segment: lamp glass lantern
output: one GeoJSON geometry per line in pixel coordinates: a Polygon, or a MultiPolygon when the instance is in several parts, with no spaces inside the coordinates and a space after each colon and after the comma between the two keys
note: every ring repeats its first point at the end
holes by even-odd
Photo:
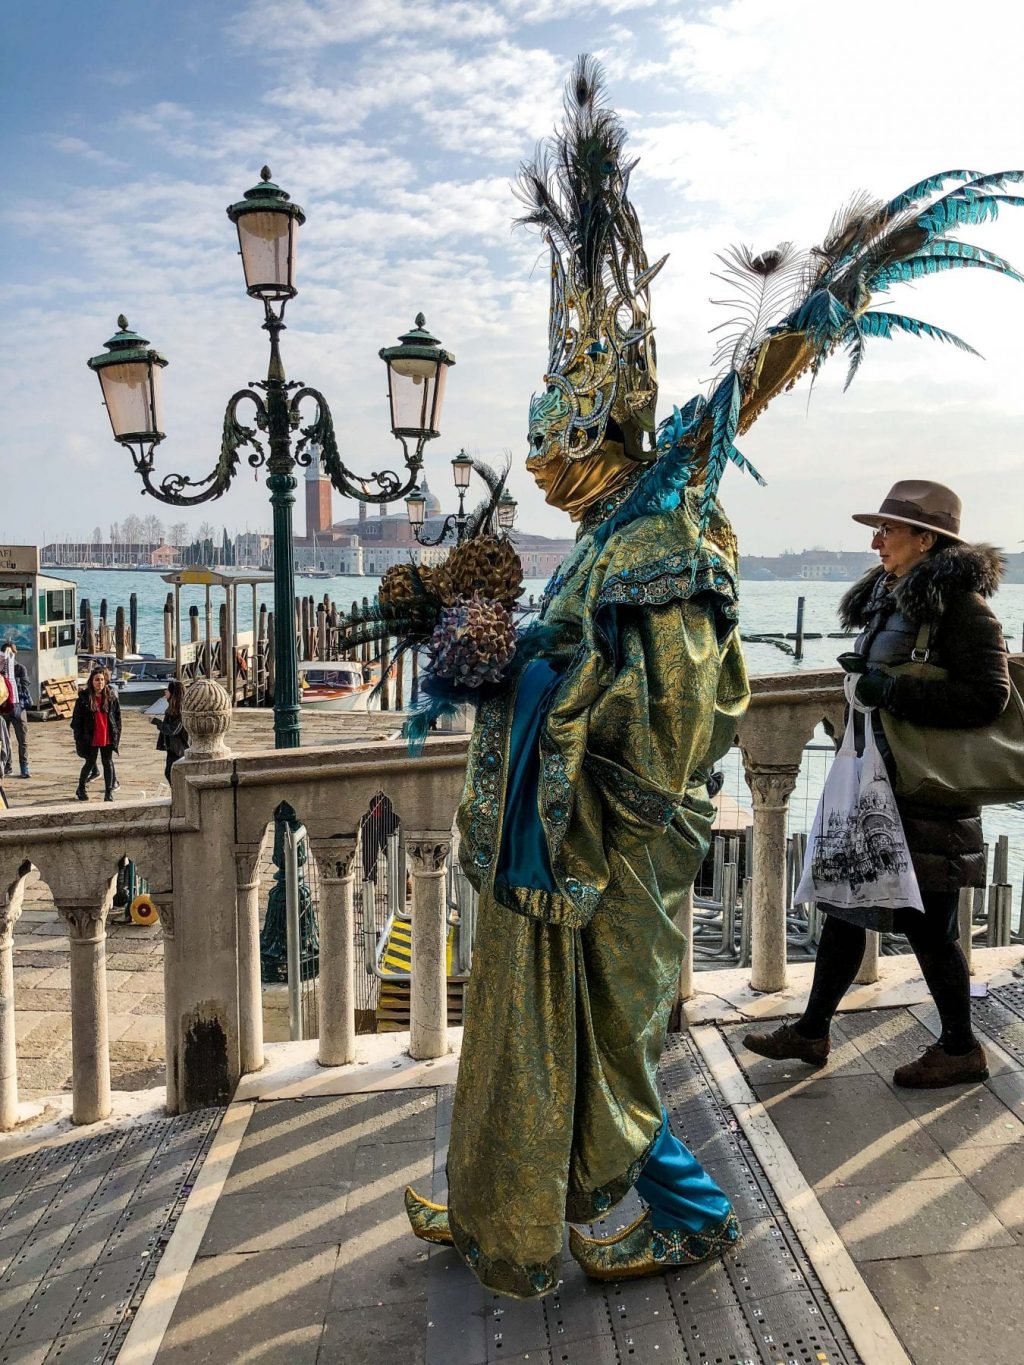
{"type": "Polygon", "coordinates": [[[506,532],[510,531],[513,526],[517,509],[517,500],[505,489],[498,500],[497,519],[499,529],[506,532]]]}
{"type": "Polygon", "coordinates": [[[426,496],[416,487],[405,499],[409,524],[415,530],[420,528],[425,524],[426,510],[426,496]]]}
{"type": "Polygon", "coordinates": [[[161,370],[168,364],[166,358],[151,348],[147,340],[129,329],[127,319],[122,314],[118,319],[119,331],[105,344],[106,352],[88,359],[88,364],[97,374],[115,439],[124,444],[155,444],[163,439],[161,370]]]}
{"type": "Polygon", "coordinates": [[[414,328],[400,337],[398,345],[384,348],[378,353],[387,364],[392,431],[397,438],[413,438],[419,443],[439,436],[447,369],[456,362],[454,355],[444,349],[425,327],[425,319],[422,313],[416,317],[414,328]]]}
{"type": "Polygon", "coordinates": [[[473,471],[473,462],[463,449],[451,462],[453,476],[456,489],[462,494],[468,489],[473,471]]]}
{"type": "Polygon", "coordinates": [[[297,292],[295,278],[299,227],[306,220],[303,210],[291,201],[289,195],[271,180],[269,167],[263,166],[261,183],[246,192],[242,200],[228,207],[227,213],[236,226],[248,294],[268,302],[291,299],[297,292]]]}

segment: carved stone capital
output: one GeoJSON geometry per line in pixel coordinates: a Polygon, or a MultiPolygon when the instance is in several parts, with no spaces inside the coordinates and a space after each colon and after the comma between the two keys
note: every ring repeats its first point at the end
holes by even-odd
{"type": "Polygon", "coordinates": [[[260,853],[258,848],[254,849],[250,848],[242,849],[236,848],[234,853],[236,873],[236,887],[241,888],[250,886],[255,882],[260,853]]]}
{"type": "Polygon", "coordinates": [[[164,940],[174,940],[174,907],[173,896],[153,896],[152,898],[158,914],[164,940]]]}
{"type": "Polygon", "coordinates": [[[785,810],[790,796],[795,788],[799,772],[799,765],[779,765],[770,767],[762,766],[752,767],[745,765],[745,777],[752,796],[755,809],[774,810],[785,810]]]}
{"type": "Polygon", "coordinates": [[[190,740],[190,746],[185,755],[188,760],[209,760],[227,757],[231,752],[224,740],[231,723],[232,708],[230,698],[225,688],[214,680],[201,678],[191,683],[185,690],[182,702],[182,720],[190,740]]]}
{"type": "Polygon", "coordinates": [[[356,835],[323,838],[319,837],[311,837],[310,842],[320,875],[325,880],[343,881],[354,877],[357,845],[356,835]]]}
{"type": "Polygon", "coordinates": [[[91,943],[102,942],[106,936],[106,920],[109,904],[105,903],[98,906],[94,902],[84,903],[64,902],[56,906],[58,914],[68,927],[70,940],[74,943],[91,943]]]}
{"type": "Polygon", "coordinates": [[[413,876],[438,875],[443,872],[452,847],[451,836],[443,833],[429,832],[415,832],[407,835],[405,845],[406,854],[413,876]]]}

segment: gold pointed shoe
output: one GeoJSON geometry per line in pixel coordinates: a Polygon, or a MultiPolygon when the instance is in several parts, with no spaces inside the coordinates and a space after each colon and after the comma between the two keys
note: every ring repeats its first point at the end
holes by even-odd
{"type": "Polygon", "coordinates": [[[632,1224],[611,1238],[593,1240],[571,1227],[569,1233],[570,1252],[590,1279],[608,1281],[635,1278],[656,1274],[670,1267],[701,1263],[740,1243],[741,1235],[739,1224],[732,1210],[719,1224],[701,1233],[691,1233],[681,1229],[655,1230],[648,1210],[632,1224]]]}
{"type": "Polygon", "coordinates": [[[404,1199],[406,1211],[414,1234],[422,1240],[441,1245],[453,1245],[446,1206],[433,1203],[420,1197],[411,1187],[406,1187],[404,1199]]]}

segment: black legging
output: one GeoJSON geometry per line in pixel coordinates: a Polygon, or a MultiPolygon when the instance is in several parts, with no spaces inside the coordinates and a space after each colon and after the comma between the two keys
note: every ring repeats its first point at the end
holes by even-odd
{"type": "MultiPolygon", "coordinates": [[[[942,916],[915,913],[906,917],[901,926],[916,956],[926,983],[937,1007],[942,1024],[941,1045],[951,1055],[964,1055],[978,1045],[971,1024],[969,969],[958,941],[949,942],[942,916]]],[[[832,915],[826,915],[817,953],[811,991],[805,1012],[795,1026],[800,1035],[810,1038],[825,1038],[828,1034],[831,1020],[841,1000],[854,981],[866,947],[866,930],[832,915]]]]}
{"type": "Polygon", "coordinates": [[[84,791],[84,786],[90,775],[96,772],[98,762],[102,763],[104,779],[105,794],[112,794],[114,778],[113,755],[113,747],[108,745],[100,747],[93,747],[81,770],[79,782],[79,789],[84,791]]]}

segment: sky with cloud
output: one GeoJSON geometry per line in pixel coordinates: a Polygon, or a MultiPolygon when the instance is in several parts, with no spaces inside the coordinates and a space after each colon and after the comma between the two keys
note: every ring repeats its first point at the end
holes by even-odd
{"type": "MultiPolygon", "coordinates": [[[[259,305],[245,297],[234,231],[223,210],[255,182],[263,162],[308,214],[299,249],[299,295],[289,306],[283,352],[288,375],[322,388],[330,401],[347,465],[359,471],[395,466],[401,454],[388,429],[385,368],[377,356],[420,312],[455,356],[441,438],[426,448],[431,486],[444,496],[459,446],[490,460],[511,452],[522,527],[554,536],[570,533],[568,518],[546,506],[522,469],[529,395],[541,386],[546,353],[547,263],[539,239],[510,226],[517,209],[509,181],[558,117],[563,83],[578,51],[597,55],[640,162],[631,182],[650,258],[671,255],[653,290],[663,415],[708,384],[712,371],[716,253],[731,243],[811,245],[823,237],[834,211],[859,189],[888,197],[929,173],[960,165],[988,172],[1024,163],[1019,114],[1020,59],[1002,0],[963,3],[863,0],[856,8],[809,0],[729,0],[721,5],[649,0],[138,0],[42,0],[0,18],[0,100],[5,130],[3,387],[0,391],[0,541],[33,541],[85,534],[130,514],[180,517],[141,496],[128,454],[114,444],[87,357],[101,350],[120,312],[172,362],[164,374],[167,439],[157,451],[157,471],[203,476],[214,465],[227,396],[266,371],[259,305]]],[[[1017,548],[1024,494],[1021,456],[1022,287],[977,270],[931,280],[895,296],[894,306],[964,335],[985,359],[913,339],[874,342],[852,390],[843,394],[844,362],[774,403],[740,445],[769,483],[767,489],[730,470],[722,494],[747,553],[864,544],[849,512],[875,508],[894,478],[926,476],[950,483],[965,497],[965,533],[1017,548]]],[[[268,527],[267,489],[247,470],[223,498],[180,519],[268,527]]],[[[1024,265],[1024,210],[961,234],[1024,265]]]]}

